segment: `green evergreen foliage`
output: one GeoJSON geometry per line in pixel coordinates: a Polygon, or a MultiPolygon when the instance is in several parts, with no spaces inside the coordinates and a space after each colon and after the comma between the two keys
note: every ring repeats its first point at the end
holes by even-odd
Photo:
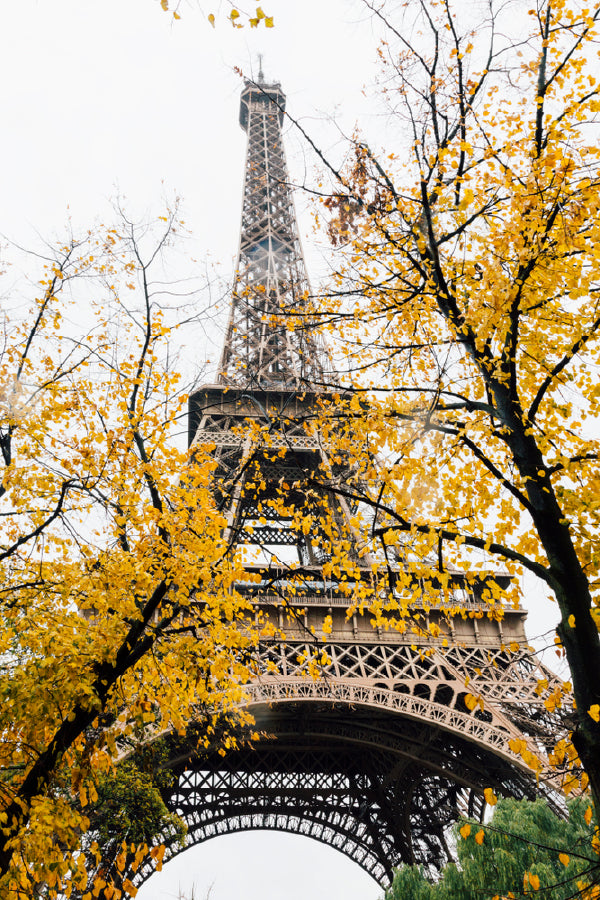
{"type": "Polygon", "coordinates": [[[186,826],[179,817],[169,812],[160,793],[160,780],[162,773],[156,774],[143,770],[132,760],[125,760],[109,773],[100,776],[98,783],[98,797],[92,816],[93,826],[100,844],[105,847],[118,846],[124,841],[128,844],[152,844],[161,833],[168,829],[182,840],[186,833],[186,826]]]}
{"type": "Polygon", "coordinates": [[[488,825],[470,821],[471,830],[466,838],[459,833],[465,822],[459,822],[455,827],[458,862],[447,865],[438,882],[429,881],[421,866],[403,866],[397,870],[391,889],[385,894],[385,900],[501,900],[531,895],[540,900],[569,900],[574,897],[597,896],[593,891],[586,895],[586,888],[600,884],[600,860],[594,822],[585,820],[590,801],[581,796],[570,803],[568,821],[556,815],[545,800],[527,801],[500,799],[488,825]]]}

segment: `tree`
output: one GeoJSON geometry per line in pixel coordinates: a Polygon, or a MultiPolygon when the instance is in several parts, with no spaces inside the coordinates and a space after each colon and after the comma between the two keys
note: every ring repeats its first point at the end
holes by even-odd
{"type": "MultiPolygon", "coordinates": [[[[222,539],[223,520],[211,499],[211,458],[199,448],[192,458],[176,445],[185,396],[169,363],[167,340],[174,335],[168,320],[178,315],[166,302],[173,289],[159,285],[161,257],[181,227],[175,209],[159,219],[160,233],[122,218],[117,227],[102,227],[78,240],[72,238],[47,255],[31,308],[4,320],[0,380],[1,517],[0,664],[0,822],[0,893],[11,900],[25,900],[43,889],[45,897],[85,892],[107,838],[98,815],[120,818],[108,802],[116,784],[128,781],[131,801],[147,808],[148,825],[123,834],[134,857],[143,852],[151,830],[167,821],[153,786],[128,762],[114,772],[115,762],[131,753],[143,739],[170,731],[182,732],[191,719],[197,723],[200,744],[213,741],[216,725],[227,735],[227,719],[244,719],[236,710],[249,669],[255,637],[245,620],[246,603],[233,589],[243,570],[222,539]],[[88,831],[96,842],[90,851],[88,831]]],[[[98,868],[95,888],[116,899],[131,887],[118,870],[98,868]]]]}
{"type": "Polygon", "coordinates": [[[568,900],[575,896],[592,897],[594,888],[598,883],[598,856],[591,848],[595,830],[590,820],[586,818],[587,803],[582,797],[570,803],[568,821],[556,815],[544,800],[539,799],[534,802],[500,799],[489,824],[462,822],[455,826],[458,862],[449,864],[444,870],[438,882],[429,881],[419,866],[403,866],[398,870],[385,900],[488,900],[520,896],[532,892],[542,900],[568,900]]]}
{"type": "MultiPolygon", "coordinates": [[[[340,171],[323,159],[335,181],[335,191],[324,199],[330,235],[342,256],[328,301],[314,303],[315,316],[344,340],[346,375],[331,407],[328,439],[351,449],[357,465],[354,483],[331,480],[330,487],[353,502],[367,504],[373,512],[368,534],[385,559],[404,563],[394,575],[407,599],[399,602],[391,592],[370,607],[376,615],[402,615],[418,576],[431,604],[438,602],[453,565],[475,571],[496,558],[511,573],[527,571],[541,579],[558,603],[561,619],[556,640],[570,666],[574,711],[572,743],[561,741],[550,761],[567,767],[566,789],[589,782],[596,806],[600,805],[599,503],[600,472],[598,358],[600,329],[599,158],[596,123],[600,102],[594,66],[600,6],[571,0],[538,0],[526,11],[521,4],[454,5],[450,0],[422,0],[395,6],[364,1],[385,33],[381,49],[383,95],[398,135],[398,151],[379,155],[357,136],[347,166],[340,171]]],[[[548,709],[561,707],[571,683],[545,697],[548,709]]],[[[490,584],[489,600],[503,592],[490,584]]]]}

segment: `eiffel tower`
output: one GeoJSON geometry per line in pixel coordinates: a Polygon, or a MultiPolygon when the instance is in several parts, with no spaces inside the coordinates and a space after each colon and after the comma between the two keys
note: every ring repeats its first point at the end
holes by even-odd
{"type": "MultiPolygon", "coordinates": [[[[245,550],[253,583],[239,583],[237,590],[252,594],[257,620],[272,627],[260,644],[261,669],[248,687],[248,707],[263,738],[222,755],[173,739],[169,766],[177,778],[165,801],[188,825],[187,847],[221,834],[252,829],[275,829],[309,836],[341,850],[386,887],[399,863],[419,863],[438,870],[451,857],[447,831],[460,814],[483,818],[485,788],[517,797],[533,797],[539,789],[532,773],[507,747],[510,740],[524,741],[539,756],[552,745],[561,726],[536,693],[538,678],[554,678],[528,650],[522,609],[507,609],[501,622],[480,615],[485,578],[476,582],[457,571],[451,578],[452,604],[460,604],[461,615],[413,604],[412,616],[439,625],[440,637],[415,640],[413,633],[374,629],[367,616],[346,613],[352,589],[373,583],[373,562],[352,526],[353,509],[330,493],[305,487],[317,471],[332,471],[326,444],[309,424],[326,392],[327,355],[319,340],[302,324],[310,294],[280,133],[287,101],[279,83],[266,82],[261,71],[256,82],[246,81],[241,96],[240,123],[248,136],[240,245],[228,327],[217,382],[200,388],[190,397],[189,434],[191,448],[210,445],[216,458],[215,496],[227,514],[229,541],[245,550]],[[345,539],[349,570],[335,573],[329,562],[337,539],[345,539]],[[307,677],[306,665],[316,655],[321,677],[307,677]],[[484,705],[469,709],[467,694],[483,697],[484,705]],[[324,644],[317,641],[326,619],[331,625],[324,644]],[[326,514],[329,529],[318,526],[326,514]]],[[[181,849],[167,838],[166,860],[181,849]]]]}

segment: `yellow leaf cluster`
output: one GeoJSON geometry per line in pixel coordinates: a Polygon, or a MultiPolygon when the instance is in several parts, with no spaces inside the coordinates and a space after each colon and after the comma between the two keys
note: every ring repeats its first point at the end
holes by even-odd
{"type": "MultiPolygon", "coordinates": [[[[143,284],[149,272],[137,242],[138,230],[128,225],[100,229],[64,247],[40,278],[28,313],[10,323],[0,363],[0,435],[4,452],[0,499],[0,653],[4,662],[0,675],[0,767],[10,774],[10,789],[2,794],[2,842],[10,863],[0,874],[0,895],[8,900],[34,895],[39,884],[46,884],[49,897],[69,895],[73,890],[98,895],[80,845],[94,818],[99,774],[108,772],[126,740],[184,729],[202,707],[207,739],[218,722],[245,720],[239,708],[255,641],[248,599],[235,588],[246,579],[241,561],[227,553],[223,518],[215,506],[212,485],[214,466],[210,453],[199,448],[193,458],[175,440],[185,402],[177,375],[164,364],[176,317],[128,291],[127,283],[143,284]],[[74,310],[86,302],[91,325],[83,337],[68,333],[74,310]]],[[[156,230],[156,247],[163,247],[178,229],[177,212],[168,210],[156,230]]],[[[124,875],[139,864],[140,848],[129,848],[121,860],[124,875]]],[[[133,895],[133,885],[124,883],[121,888],[133,895]]]]}
{"type": "MultiPolygon", "coordinates": [[[[335,461],[350,453],[358,469],[351,495],[371,510],[378,550],[410,571],[410,578],[400,574],[396,610],[377,608],[374,622],[405,618],[412,597],[432,609],[452,593],[452,573],[466,569],[482,578],[487,568],[502,567],[508,576],[533,572],[560,602],[562,622],[556,645],[571,666],[573,689],[540,685],[541,714],[549,724],[566,705],[593,746],[580,761],[566,753],[561,762],[573,783],[581,784],[581,766],[600,776],[600,738],[590,723],[600,721],[596,690],[600,652],[600,441],[598,437],[600,336],[597,296],[600,289],[600,150],[590,123],[598,119],[600,80],[590,61],[595,59],[599,20],[567,0],[548,6],[546,25],[535,15],[524,26],[527,36],[513,60],[518,81],[503,67],[481,68],[488,52],[482,36],[495,30],[498,12],[461,32],[447,5],[431,1],[414,8],[414,15],[443,49],[443,71],[431,68],[413,21],[399,57],[382,55],[388,97],[392,96],[401,121],[414,123],[401,163],[395,154],[376,154],[357,132],[335,190],[323,202],[321,213],[338,261],[329,294],[315,308],[344,368],[327,436],[340,448],[335,461]],[[555,578],[559,544],[561,577],[555,578]]],[[[517,581],[478,592],[478,610],[456,602],[450,608],[455,615],[501,622],[503,609],[519,603],[517,581]]],[[[515,738],[509,746],[538,774],[547,762],[515,738]]],[[[514,637],[506,637],[507,650],[517,657],[527,649],[514,637]]],[[[474,714],[481,698],[473,686],[464,703],[474,714]]],[[[408,21],[390,14],[399,35],[408,21]]]]}
{"type": "Polygon", "coordinates": [[[496,805],[498,799],[494,791],[490,788],[486,788],[484,791],[485,800],[488,805],[492,806],[496,805]]]}
{"type": "MultiPolygon", "coordinates": [[[[247,20],[251,28],[257,28],[262,21],[266,28],[274,28],[274,17],[265,14],[261,6],[257,6],[254,15],[248,15],[247,20]]],[[[244,17],[237,8],[233,7],[229,12],[228,19],[233,27],[238,29],[244,27],[244,17]]],[[[207,17],[209,22],[213,28],[216,26],[216,19],[215,14],[211,12],[207,17]]],[[[164,9],[168,9],[167,0],[161,0],[164,9]]],[[[174,13],[175,18],[180,18],[180,16],[174,13]]]]}

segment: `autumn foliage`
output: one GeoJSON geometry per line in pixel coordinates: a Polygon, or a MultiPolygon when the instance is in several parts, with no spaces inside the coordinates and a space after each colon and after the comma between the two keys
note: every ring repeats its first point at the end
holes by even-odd
{"type": "MultiPolygon", "coordinates": [[[[254,11],[240,10],[233,5],[225,17],[234,28],[242,28],[247,24],[252,28],[257,28],[263,23],[265,28],[270,28],[274,27],[274,16],[266,15],[261,6],[257,6],[254,11]]],[[[176,21],[181,20],[181,15],[179,11],[182,5],[180,0],[159,0],[161,9],[165,12],[170,13],[176,21]]],[[[209,12],[207,16],[208,21],[214,28],[217,20],[214,12],[209,12]]]]}
{"type": "Polygon", "coordinates": [[[199,451],[192,462],[176,437],[181,433],[184,397],[177,373],[168,366],[167,342],[174,340],[172,321],[177,314],[152,278],[160,275],[160,259],[180,228],[175,212],[166,214],[153,231],[125,220],[68,242],[49,253],[25,316],[18,302],[4,321],[0,368],[0,445],[3,467],[1,488],[0,691],[0,894],[7,900],[24,900],[43,890],[50,896],[89,896],[88,882],[116,899],[125,888],[125,866],[110,868],[102,855],[108,797],[125,778],[135,807],[121,811],[121,834],[129,863],[144,853],[151,828],[138,816],[135,832],[125,825],[138,805],[158,827],[173,825],[143,773],[128,767],[114,773],[115,761],[131,755],[143,737],[184,730],[190,718],[197,722],[199,743],[212,741],[217,720],[236,711],[252,646],[252,634],[240,627],[245,606],[232,589],[238,564],[222,540],[222,520],[210,492],[212,462],[199,451]]]}
{"type": "Polygon", "coordinates": [[[600,445],[598,441],[600,320],[600,167],[597,124],[600,101],[596,53],[600,7],[571,0],[543,0],[530,6],[491,3],[485,7],[424,0],[399,5],[366,3],[383,34],[379,101],[387,104],[388,126],[398,145],[379,153],[357,134],[345,169],[328,165],[335,184],[322,213],[339,257],[329,301],[314,304],[324,326],[335,332],[338,353],[346,373],[331,413],[331,439],[350,449],[358,470],[354,483],[331,484],[342,495],[371,509],[368,537],[390,565],[398,560],[426,586],[431,605],[454,567],[474,571],[500,565],[511,573],[530,572],[542,581],[560,609],[557,650],[566,655],[572,678],[556,695],[545,694],[548,710],[575,707],[572,718],[564,720],[573,742],[563,741],[551,761],[570,770],[565,786],[590,784],[596,804],[600,803],[600,738],[599,543],[600,445]]]}

